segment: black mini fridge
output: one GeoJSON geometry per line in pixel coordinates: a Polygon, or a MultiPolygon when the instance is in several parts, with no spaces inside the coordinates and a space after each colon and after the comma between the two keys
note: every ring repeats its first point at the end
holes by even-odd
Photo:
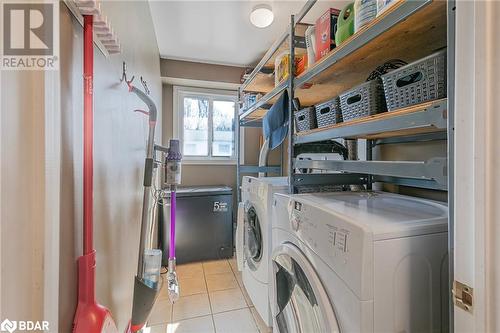
{"type": "MultiPolygon", "coordinates": [[[[233,251],[233,221],[232,208],[233,204],[232,189],[226,186],[191,186],[189,187],[178,187],[177,194],[176,221],[176,260],[178,264],[207,260],[213,260],[232,257],[233,251]]],[[[160,203],[159,216],[159,243],[163,253],[162,258],[162,265],[167,266],[168,260],[170,226],[169,219],[169,193],[160,203]]]]}

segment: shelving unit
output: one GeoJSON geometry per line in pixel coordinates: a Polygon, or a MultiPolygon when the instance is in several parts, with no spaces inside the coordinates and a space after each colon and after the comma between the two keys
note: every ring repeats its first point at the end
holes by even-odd
{"type": "MultiPolygon", "coordinates": [[[[410,63],[447,46],[447,6],[445,1],[434,0],[400,0],[385,12],[298,76],[291,75],[275,88],[273,76],[261,73],[262,68],[272,68],[276,55],[288,48],[292,59],[296,54],[305,53],[304,44],[300,42],[307,26],[299,23],[305,15],[314,5],[316,0],[309,0],[298,14],[291,16],[289,28],[271,47],[243,84],[240,92],[259,92],[265,95],[254,104],[240,112],[239,126],[259,126],[267,111],[264,107],[274,102],[287,89],[290,101],[288,151],[288,174],[290,178],[290,191],[295,192],[298,185],[327,184],[367,184],[369,188],[373,182],[377,181],[424,188],[447,190],[447,159],[437,158],[426,161],[371,161],[374,140],[390,138],[402,138],[418,140],[423,136],[435,133],[444,135],[448,129],[448,99],[428,102],[398,110],[379,114],[309,131],[294,133],[292,98],[297,97],[303,105],[315,105],[330,99],[363,82],[375,67],[390,59],[401,59],[410,63]],[[367,139],[367,161],[295,161],[294,148],[297,144],[304,144],[339,138],[350,138],[367,139]],[[293,171],[298,168],[304,168],[339,171],[343,173],[298,174],[293,171]]],[[[294,73],[294,65],[291,61],[289,72],[294,73]]]]}
{"type": "MultiPolygon", "coordinates": [[[[449,212],[449,254],[453,258],[454,218],[453,212],[454,166],[453,156],[454,148],[454,122],[455,12],[455,0],[401,0],[297,77],[291,74],[286,81],[275,87],[271,76],[264,77],[260,72],[264,65],[270,66],[279,50],[289,47],[291,59],[297,54],[305,51],[297,40],[297,36],[303,36],[303,32],[296,27],[317,1],[308,0],[300,12],[291,16],[289,27],[271,47],[243,84],[239,93],[256,91],[265,95],[253,105],[241,111],[238,126],[260,126],[267,111],[264,107],[275,102],[282,92],[288,91],[290,101],[289,108],[287,152],[288,156],[288,174],[291,193],[295,193],[298,186],[343,184],[348,185],[365,184],[369,189],[374,182],[388,183],[425,189],[448,190],[449,212]],[[400,59],[410,63],[443,48],[447,48],[447,98],[316,129],[295,133],[292,100],[296,96],[303,106],[314,105],[324,102],[365,81],[375,67],[391,59],[400,59]],[[321,161],[295,160],[295,146],[340,138],[367,139],[366,161],[321,161]],[[436,157],[419,161],[372,161],[373,148],[381,144],[392,143],[424,142],[447,139],[448,158],[436,157]],[[294,171],[300,168],[327,170],[329,173],[298,173],[294,171]]],[[[450,287],[454,281],[453,260],[449,260],[450,287]]],[[[453,331],[453,305],[450,301],[450,331],[453,331]]],[[[294,73],[294,62],[290,61],[289,73],[294,73]]]]}

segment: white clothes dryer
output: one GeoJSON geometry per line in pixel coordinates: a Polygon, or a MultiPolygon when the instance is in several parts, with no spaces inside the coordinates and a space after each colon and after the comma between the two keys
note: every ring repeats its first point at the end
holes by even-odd
{"type": "Polygon", "coordinates": [[[380,192],[338,192],[333,193],[288,195],[278,194],[274,196],[272,233],[274,248],[271,259],[270,276],[270,290],[271,308],[275,332],[287,333],[300,332],[447,332],[448,312],[448,284],[447,207],[439,202],[380,192]]]}
{"type": "Polygon", "coordinates": [[[239,207],[239,220],[237,223],[237,260],[242,271],[242,277],[243,283],[257,311],[267,325],[271,327],[272,323],[270,311],[268,283],[269,273],[269,265],[272,248],[271,241],[271,211],[274,193],[284,193],[288,192],[288,181],[286,177],[260,177],[260,178],[245,176],[242,182],[242,202],[239,207]]]}

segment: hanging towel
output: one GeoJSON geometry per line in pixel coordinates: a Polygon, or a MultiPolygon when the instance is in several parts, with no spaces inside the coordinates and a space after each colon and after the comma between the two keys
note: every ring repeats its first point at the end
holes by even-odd
{"type": "Polygon", "coordinates": [[[269,140],[269,145],[270,151],[281,145],[286,137],[288,132],[289,104],[288,93],[286,89],[267,113],[263,119],[263,126],[264,138],[269,140]]]}

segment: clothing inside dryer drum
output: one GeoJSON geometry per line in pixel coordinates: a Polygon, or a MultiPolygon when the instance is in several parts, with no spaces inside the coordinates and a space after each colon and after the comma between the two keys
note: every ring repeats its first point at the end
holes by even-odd
{"type": "Polygon", "coordinates": [[[251,259],[255,262],[259,262],[262,256],[262,235],[260,226],[260,222],[256,211],[254,207],[250,207],[247,212],[247,233],[246,231],[247,239],[246,241],[248,254],[251,259]]]}
{"type": "Polygon", "coordinates": [[[278,312],[276,319],[279,332],[284,333],[322,332],[325,329],[324,322],[315,294],[304,272],[294,259],[284,255],[281,255],[290,263],[285,266],[291,267],[291,271],[277,263],[277,270],[275,274],[276,284],[276,297],[278,308],[278,312]]]}

